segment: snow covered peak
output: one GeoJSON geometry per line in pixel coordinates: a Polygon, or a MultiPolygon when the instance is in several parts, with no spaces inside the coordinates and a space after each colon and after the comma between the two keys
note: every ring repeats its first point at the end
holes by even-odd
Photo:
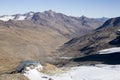
{"type": "Polygon", "coordinates": [[[28,16],[29,15],[32,15],[30,16],[34,15],[34,12],[31,11],[25,14],[28,16]]]}
{"type": "Polygon", "coordinates": [[[12,20],[16,17],[15,16],[7,15],[3,15],[5,16],[0,16],[0,20],[5,21],[12,20]]]}
{"type": "Polygon", "coordinates": [[[13,20],[25,20],[26,16],[19,14],[17,14],[15,15],[13,20]]]}
{"type": "Polygon", "coordinates": [[[30,11],[32,12],[24,13],[26,14],[21,14],[9,15],[0,16],[0,20],[4,21],[15,20],[15,21],[20,20],[26,20],[31,19],[31,18],[34,14],[34,12],[30,11]]]}
{"type": "Polygon", "coordinates": [[[9,15],[7,16],[2,16],[1,15],[0,20],[4,21],[15,20],[25,20],[26,16],[20,15],[9,15]]]}

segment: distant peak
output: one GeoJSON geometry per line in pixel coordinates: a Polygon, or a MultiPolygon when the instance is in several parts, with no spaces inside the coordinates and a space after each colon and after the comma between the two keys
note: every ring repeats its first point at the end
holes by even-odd
{"type": "Polygon", "coordinates": [[[29,15],[33,15],[35,12],[31,11],[25,14],[29,15]]]}
{"type": "Polygon", "coordinates": [[[81,18],[86,18],[86,16],[82,15],[81,18]]]}
{"type": "Polygon", "coordinates": [[[55,12],[51,10],[47,10],[49,11],[44,11],[45,14],[48,14],[52,16],[53,17],[54,17],[56,12],[55,12]]]}
{"type": "Polygon", "coordinates": [[[44,11],[44,13],[51,13],[49,14],[57,13],[55,11],[51,10],[46,10],[48,11],[44,11]]]}
{"type": "Polygon", "coordinates": [[[29,11],[28,13],[35,13],[33,11],[29,11]]]}
{"type": "Polygon", "coordinates": [[[87,18],[87,17],[83,15],[79,18],[83,19],[87,18]]]}
{"type": "Polygon", "coordinates": [[[47,12],[56,12],[52,10],[46,10],[48,11],[44,11],[47,12]]]}
{"type": "Polygon", "coordinates": [[[112,18],[106,21],[102,26],[97,29],[97,30],[100,29],[113,26],[116,26],[120,24],[120,17],[114,17],[116,18],[112,18]]]}

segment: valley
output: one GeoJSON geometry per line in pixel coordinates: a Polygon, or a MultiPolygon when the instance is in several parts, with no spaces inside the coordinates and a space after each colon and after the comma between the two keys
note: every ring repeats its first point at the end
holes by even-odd
{"type": "Polygon", "coordinates": [[[12,18],[7,16],[2,16],[0,19],[0,56],[0,79],[4,80],[8,80],[13,77],[21,77],[15,79],[19,80],[20,78],[23,80],[62,80],[66,79],[71,80],[89,80],[89,79],[93,80],[98,79],[103,80],[108,79],[110,80],[119,79],[119,71],[116,70],[120,68],[119,67],[120,62],[119,59],[120,55],[119,46],[120,36],[119,38],[120,21],[120,17],[113,18],[107,19],[105,17],[104,21],[101,17],[101,20],[96,18],[88,18],[84,16],[78,17],[68,16],[61,13],[57,13],[51,10],[48,11],[40,12],[33,13],[35,12],[18,15],[12,15],[12,18]],[[113,79],[111,79],[107,76],[113,75],[112,72],[113,70],[117,76],[113,79]],[[95,79],[92,74],[89,78],[90,73],[92,73],[88,71],[91,70],[95,73],[97,73],[95,79]],[[98,78],[104,74],[102,73],[109,74],[102,77],[98,78]],[[81,73],[80,71],[84,71],[86,73],[81,73]],[[81,75],[86,75],[87,77],[83,76],[81,75]],[[98,72],[101,71],[100,75],[98,72]],[[31,76],[34,74],[36,76],[31,76]],[[69,76],[67,75],[72,74],[69,76]],[[116,67],[114,68],[111,67],[116,67]]]}

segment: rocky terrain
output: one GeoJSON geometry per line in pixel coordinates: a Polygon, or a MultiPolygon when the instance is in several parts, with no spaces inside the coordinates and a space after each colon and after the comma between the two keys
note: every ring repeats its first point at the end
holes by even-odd
{"type": "MultiPolygon", "coordinates": [[[[108,18],[88,18],[84,16],[78,17],[68,16],[64,14],[60,13],[57,13],[51,10],[47,11],[41,12],[30,12],[23,14],[7,15],[2,16],[1,15],[0,20],[5,21],[11,21],[9,20],[16,21],[24,21],[22,20],[26,21],[26,20],[38,25],[39,26],[43,26],[47,28],[55,31],[64,36],[68,38],[72,38],[79,35],[83,35],[94,29],[95,29],[101,26],[108,18]]],[[[26,23],[25,21],[24,25],[26,23]]]]}
{"type": "MultiPolygon", "coordinates": [[[[114,55],[109,56],[111,55],[99,55],[97,54],[99,50],[101,50],[114,47],[118,47],[120,46],[119,43],[120,39],[119,35],[120,23],[120,17],[116,17],[118,18],[112,18],[105,22],[103,25],[92,32],[84,36],[80,37],[79,36],[72,39],[66,43],[62,46],[60,47],[62,48],[58,50],[61,52],[61,56],[64,57],[70,57],[74,58],[70,60],[71,63],[71,61],[75,62],[79,62],[82,63],[83,61],[83,64],[92,64],[92,62],[96,63],[100,63],[104,61],[100,61],[103,60],[109,57],[108,62],[110,58],[110,57],[114,55]],[[101,60],[98,59],[102,58],[101,59],[101,60]]],[[[116,61],[116,57],[113,58],[113,59],[115,58],[116,61]]],[[[66,60],[67,64],[69,61],[68,62],[66,60]]],[[[116,54],[115,54],[116,56],[118,55],[116,54]]],[[[119,61],[118,58],[117,61],[119,61]]],[[[63,60],[62,62],[64,62],[63,60]]],[[[119,53],[118,54],[119,56],[119,53]]]]}
{"type": "Polygon", "coordinates": [[[13,75],[9,74],[6,74],[0,75],[0,80],[30,80],[28,78],[23,75],[19,73],[20,74],[11,74],[13,75]]]}

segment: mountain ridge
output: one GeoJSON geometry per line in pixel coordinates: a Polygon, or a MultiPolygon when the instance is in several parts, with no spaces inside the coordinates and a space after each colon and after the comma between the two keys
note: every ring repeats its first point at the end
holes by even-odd
{"type": "MultiPolygon", "coordinates": [[[[5,19],[5,22],[8,23],[12,22],[12,25],[14,22],[17,26],[17,22],[24,24],[31,24],[31,23],[35,25],[42,26],[46,27],[55,31],[56,31],[67,38],[71,39],[72,38],[77,36],[79,35],[83,36],[82,35],[86,34],[92,30],[97,28],[103,24],[105,20],[102,20],[94,18],[88,18],[84,16],[78,17],[68,16],[61,13],[57,13],[51,10],[47,11],[41,12],[31,12],[33,11],[23,14],[18,14],[10,16],[9,15],[4,17],[6,18],[4,19],[3,17],[3,22],[5,19]],[[12,19],[9,19],[10,18],[12,19]]],[[[2,19],[1,17],[0,20],[2,19]]]]}
{"type": "MultiPolygon", "coordinates": [[[[58,12],[56,12],[51,10],[47,10],[47,11],[40,12],[36,12],[30,11],[26,13],[20,14],[6,15],[2,15],[0,16],[0,20],[5,21],[11,20],[19,20],[19,19],[14,18],[18,16],[22,16],[26,17],[20,20],[29,20],[27,19],[31,14],[31,16],[35,13],[44,13],[53,14],[58,12]],[[9,17],[5,20],[4,19],[4,17],[9,17]]],[[[103,17],[99,18],[92,18],[100,21],[104,21],[104,22],[109,18],[103,17]]],[[[71,17],[75,17],[73,16],[68,16],[71,17]]],[[[84,16],[84,17],[88,18],[85,16],[84,16]]],[[[58,13],[61,14],[63,13],[58,13]]],[[[65,13],[64,15],[66,15],[65,13]]],[[[81,17],[83,17],[82,15],[81,17]]],[[[80,18],[79,16],[78,18],[80,18]]],[[[77,17],[76,16],[76,18],[77,18],[77,17]]]]}
{"type": "Polygon", "coordinates": [[[118,45],[112,45],[109,43],[115,39],[118,39],[116,33],[120,28],[120,17],[114,17],[116,18],[112,18],[106,21],[103,25],[92,32],[90,32],[90,33],[80,37],[80,36],[74,38],[69,41],[63,45],[63,49],[61,46],[61,50],[62,48],[64,52],[65,49],[65,53],[72,53],[70,54],[74,53],[78,53],[77,55],[81,56],[83,55],[96,54],[96,52],[103,49],[113,47],[118,45]]]}

